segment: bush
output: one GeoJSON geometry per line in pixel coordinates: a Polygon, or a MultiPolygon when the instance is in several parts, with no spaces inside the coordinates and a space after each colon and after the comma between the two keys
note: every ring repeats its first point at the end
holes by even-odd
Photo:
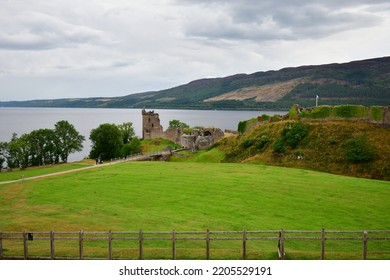
{"type": "Polygon", "coordinates": [[[358,163],[369,162],[373,160],[375,155],[376,151],[374,146],[370,144],[366,136],[360,136],[352,138],[345,142],[344,147],[344,153],[346,161],[352,163],[358,163]]]}
{"type": "Polygon", "coordinates": [[[314,108],[308,117],[316,119],[321,118],[328,118],[331,116],[332,112],[332,107],[326,106],[321,106],[314,108]]]}
{"type": "Polygon", "coordinates": [[[266,145],[269,141],[268,137],[265,135],[261,135],[261,137],[257,140],[256,144],[256,148],[259,150],[262,150],[266,145]]]}
{"type": "Polygon", "coordinates": [[[286,152],[285,143],[283,139],[280,139],[278,140],[274,143],[272,147],[274,152],[277,153],[284,153],[286,152]]]}
{"type": "Polygon", "coordinates": [[[297,148],[298,144],[306,137],[310,128],[309,125],[305,124],[301,122],[289,122],[287,123],[286,123],[284,128],[282,132],[282,137],[273,144],[273,148],[274,152],[279,153],[283,153],[287,150],[286,149],[285,145],[287,144],[288,145],[293,149],[297,148]]]}
{"type": "Polygon", "coordinates": [[[299,116],[297,110],[299,106],[300,105],[295,105],[297,104],[293,105],[288,113],[289,118],[294,119],[298,118],[299,116]]]}
{"type": "Polygon", "coordinates": [[[307,135],[309,130],[309,126],[308,125],[301,122],[296,122],[292,124],[291,123],[287,123],[282,133],[282,135],[286,143],[293,149],[295,149],[298,145],[307,135]]]}
{"type": "Polygon", "coordinates": [[[370,115],[371,119],[377,121],[381,121],[382,119],[383,110],[382,107],[378,106],[372,106],[370,109],[370,115]]]}
{"type": "Polygon", "coordinates": [[[247,128],[247,121],[240,121],[238,125],[238,129],[237,130],[240,134],[244,134],[247,128]]]}
{"type": "Polygon", "coordinates": [[[266,121],[270,119],[270,116],[266,114],[263,114],[261,117],[262,121],[266,121]]]}
{"type": "Polygon", "coordinates": [[[242,142],[242,146],[243,148],[247,148],[251,147],[254,143],[254,140],[252,139],[247,139],[242,142]]]}
{"type": "Polygon", "coordinates": [[[367,117],[368,113],[368,108],[363,106],[357,105],[342,105],[334,107],[334,113],[336,117],[347,118],[363,118],[367,117]]]}

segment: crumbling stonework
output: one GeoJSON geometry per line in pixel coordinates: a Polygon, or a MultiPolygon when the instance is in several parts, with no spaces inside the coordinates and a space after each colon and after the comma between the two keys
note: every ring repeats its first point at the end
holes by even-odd
{"type": "Polygon", "coordinates": [[[143,122],[143,131],[142,133],[143,139],[164,138],[169,140],[185,148],[193,150],[206,149],[208,148],[224,136],[224,132],[220,129],[216,128],[207,128],[193,129],[185,132],[180,128],[168,129],[164,132],[162,127],[160,123],[159,115],[153,111],[147,112],[144,110],[142,110],[143,122]]]}
{"type": "Polygon", "coordinates": [[[191,131],[191,133],[187,134],[183,134],[182,133],[180,145],[184,147],[193,150],[201,150],[209,148],[213,144],[224,136],[224,132],[220,129],[216,128],[202,128],[200,129],[196,129],[191,131]]]}
{"type": "Polygon", "coordinates": [[[390,125],[390,106],[387,106],[383,108],[382,120],[382,124],[385,126],[389,127],[390,125]]]}
{"type": "Polygon", "coordinates": [[[148,139],[159,138],[163,137],[163,128],[160,123],[159,114],[155,113],[152,111],[146,112],[144,108],[142,111],[143,122],[142,125],[143,125],[142,138],[144,139],[148,139]]]}

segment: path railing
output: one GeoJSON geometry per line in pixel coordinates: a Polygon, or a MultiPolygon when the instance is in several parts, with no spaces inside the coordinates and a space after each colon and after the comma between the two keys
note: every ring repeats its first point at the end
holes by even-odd
{"type": "Polygon", "coordinates": [[[149,160],[155,157],[162,156],[172,155],[173,154],[180,151],[186,150],[188,149],[180,149],[176,150],[166,150],[153,152],[145,153],[138,153],[129,155],[125,157],[118,158],[114,158],[109,162],[114,163],[124,162],[133,161],[142,161],[149,160]]]}
{"type": "Polygon", "coordinates": [[[197,231],[145,232],[141,230],[134,232],[115,232],[111,231],[93,232],[82,231],[72,232],[56,232],[52,231],[32,232],[0,232],[0,259],[107,259],[113,259],[114,249],[125,253],[115,259],[128,259],[130,250],[137,255],[131,259],[145,259],[145,250],[163,246],[149,243],[152,242],[165,242],[165,249],[171,250],[170,259],[177,259],[178,244],[182,244],[186,242],[197,242],[197,247],[192,247],[186,250],[204,250],[204,259],[211,260],[212,246],[217,242],[224,242],[223,248],[233,250],[241,250],[241,259],[246,260],[248,256],[248,243],[269,241],[274,242],[274,250],[277,254],[278,259],[285,259],[286,253],[289,243],[299,241],[306,242],[315,242],[320,244],[320,259],[326,259],[327,242],[338,241],[342,244],[338,248],[349,251],[348,245],[343,249],[346,241],[355,241],[361,244],[360,251],[361,259],[366,260],[369,253],[368,244],[379,243],[382,249],[379,253],[377,245],[375,253],[384,255],[386,260],[390,255],[390,230],[340,231],[322,229],[321,231],[300,231],[279,229],[281,230],[233,231],[197,231]],[[84,256],[86,251],[90,254],[90,249],[97,247],[107,252],[103,256],[91,257],[84,256]],[[235,241],[235,246],[240,243],[236,248],[232,248],[232,242],[225,241],[235,241]],[[90,242],[99,242],[99,244],[92,246],[90,242]]]}

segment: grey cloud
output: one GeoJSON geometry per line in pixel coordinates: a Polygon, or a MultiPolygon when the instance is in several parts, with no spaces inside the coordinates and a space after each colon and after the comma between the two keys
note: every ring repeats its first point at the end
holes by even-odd
{"type": "Polygon", "coordinates": [[[383,20],[369,11],[371,9],[375,9],[375,4],[382,4],[388,2],[383,0],[371,1],[358,0],[336,1],[332,0],[324,1],[291,0],[277,1],[257,1],[253,0],[235,1],[212,0],[210,1],[198,1],[184,0],[179,3],[189,4],[200,7],[206,13],[217,13],[219,16],[222,12],[224,17],[218,16],[206,21],[202,20],[202,16],[198,15],[193,15],[191,19],[187,24],[185,30],[186,34],[190,36],[218,39],[238,39],[261,40],[287,40],[310,39],[326,37],[332,34],[344,31],[377,25],[383,20]],[[349,9],[365,4],[366,9],[361,11],[353,11],[349,9]]]}
{"type": "Polygon", "coordinates": [[[99,42],[103,40],[103,32],[89,27],[71,24],[53,16],[36,12],[23,12],[16,16],[7,16],[1,20],[2,30],[0,30],[0,48],[15,50],[42,50],[63,47],[73,47],[81,44],[99,42]]]}

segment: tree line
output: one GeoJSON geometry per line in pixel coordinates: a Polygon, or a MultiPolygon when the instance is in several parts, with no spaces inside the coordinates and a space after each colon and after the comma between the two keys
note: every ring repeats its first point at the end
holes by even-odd
{"type": "Polygon", "coordinates": [[[83,147],[82,143],[85,139],[68,121],[62,120],[56,123],[54,129],[39,129],[19,136],[14,132],[10,142],[0,142],[0,166],[2,166],[5,162],[9,168],[14,168],[18,167],[23,168],[33,166],[39,166],[52,164],[56,164],[62,162],[66,163],[70,154],[72,153],[81,151],[83,147]]]}
{"type": "MultiPolygon", "coordinates": [[[[39,129],[19,136],[14,132],[10,142],[0,142],[0,168],[4,165],[10,168],[24,168],[34,166],[39,166],[62,163],[66,163],[70,154],[82,151],[83,146],[82,143],[86,138],[78,132],[72,124],[65,120],[61,120],[55,124],[54,129],[39,129]]],[[[90,152],[89,157],[98,161],[108,160],[113,158],[126,156],[140,151],[141,141],[136,136],[131,122],[126,122],[120,125],[110,124],[102,124],[90,132],[90,139],[92,143],[92,148],[90,152]]]]}

